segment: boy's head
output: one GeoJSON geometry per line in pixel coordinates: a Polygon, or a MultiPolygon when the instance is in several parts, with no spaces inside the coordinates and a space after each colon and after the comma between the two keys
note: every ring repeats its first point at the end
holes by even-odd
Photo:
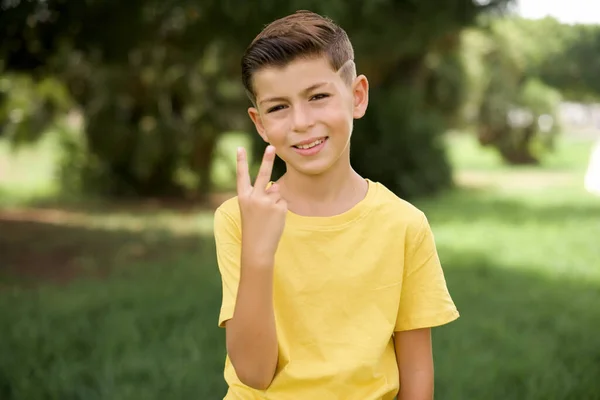
{"type": "Polygon", "coordinates": [[[349,38],[345,31],[330,19],[308,11],[300,11],[277,20],[266,26],[253,41],[248,48],[242,59],[242,82],[251,100],[255,105],[256,95],[252,80],[254,73],[266,67],[283,67],[295,60],[322,57],[326,58],[334,71],[340,71],[342,78],[350,85],[356,76],[356,71],[354,63],[354,51],[349,38]]]}
{"type": "Polygon", "coordinates": [[[365,77],[356,75],[353,47],[345,31],[329,19],[308,11],[300,11],[270,23],[254,40],[242,57],[242,82],[254,106],[249,109],[249,114],[262,138],[276,148],[278,154],[288,166],[306,174],[319,174],[332,167],[345,152],[349,156],[348,148],[353,119],[363,117],[368,101],[368,83],[365,77]],[[315,141],[320,144],[311,149],[299,148],[308,146],[308,141],[315,141]]]}

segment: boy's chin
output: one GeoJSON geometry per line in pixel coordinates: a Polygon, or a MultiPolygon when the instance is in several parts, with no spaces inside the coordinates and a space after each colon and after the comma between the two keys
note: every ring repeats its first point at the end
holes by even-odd
{"type": "Polygon", "coordinates": [[[333,162],[330,160],[326,160],[322,159],[320,160],[312,160],[311,162],[297,163],[288,163],[287,170],[292,169],[298,173],[305,176],[310,176],[314,177],[322,175],[328,172],[333,166],[333,162]]]}

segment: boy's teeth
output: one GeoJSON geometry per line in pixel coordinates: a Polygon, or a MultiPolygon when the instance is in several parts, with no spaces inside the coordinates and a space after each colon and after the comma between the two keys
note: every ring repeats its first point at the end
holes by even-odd
{"type": "Polygon", "coordinates": [[[323,142],[323,139],[319,139],[309,144],[303,145],[297,145],[296,147],[300,149],[308,149],[320,144],[323,142]]]}

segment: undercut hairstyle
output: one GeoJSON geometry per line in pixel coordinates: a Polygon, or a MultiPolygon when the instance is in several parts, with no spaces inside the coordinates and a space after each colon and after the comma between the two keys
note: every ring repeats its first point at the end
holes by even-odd
{"type": "Polygon", "coordinates": [[[301,10],[273,22],[266,26],[251,43],[242,57],[242,81],[246,92],[252,103],[256,105],[256,94],[253,84],[253,75],[259,70],[269,67],[283,67],[296,60],[326,57],[334,71],[338,71],[345,82],[350,85],[356,76],[353,47],[347,33],[331,19],[309,11],[301,10]]]}

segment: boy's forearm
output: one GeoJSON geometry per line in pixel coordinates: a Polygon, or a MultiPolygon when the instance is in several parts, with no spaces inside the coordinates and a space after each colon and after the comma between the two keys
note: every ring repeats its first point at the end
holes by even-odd
{"type": "Polygon", "coordinates": [[[400,391],[398,396],[398,400],[432,400],[434,396],[434,366],[431,341],[431,329],[427,328],[425,329],[418,329],[396,332],[394,336],[394,341],[398,365],[400,384],[400,391]]]}
{"type": "Polygon", "coordinates": [[[236,304],[233,317],[227,324],[227,348],[230,359],[240,380],[245,384],[256,389],[265,389],[270,385],[276,369],[278,354],[278,347],[273,306],[273,260],[261,261],[242,258],[241,272],[236,304]]]}
{"type": "Polygon", "coordinates": [[[400,400],[433,400],[434,396],[434,376],[433,369],[425,369],[419,370],[400,372],[400,383],[401,387],[397,399],[400,400]]]}

